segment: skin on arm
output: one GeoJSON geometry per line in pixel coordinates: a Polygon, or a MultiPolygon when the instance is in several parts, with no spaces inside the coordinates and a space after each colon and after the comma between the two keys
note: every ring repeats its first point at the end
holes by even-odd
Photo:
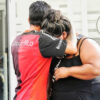
{"type": "Polygon", "coordinates": [[[66,54],[76,54],[77,52],[77,42],[76,33],[70,33],[66,40],[67,42],[67,47],[65,51],[66,54]]]}
{"type": "Polygon", "coordinates": [[[80,79],[85,80],[89,80],[95,78],[95,77],[100,75],[100,46],[94,41],[90,39],[86,39],[83,43],[80,50],[81,51],[80,53],[80,57],[83,64],[84,65],[78,66],[66,67],[62,67],[55,70],[55,76],[56,80],[60,79],[61,78],[65,78],[70,76],[80,79]]]}

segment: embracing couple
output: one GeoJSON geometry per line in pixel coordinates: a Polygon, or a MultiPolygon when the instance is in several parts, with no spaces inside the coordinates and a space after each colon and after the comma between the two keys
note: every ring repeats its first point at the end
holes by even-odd
{"type": "Polygon", "coordinates": [[[31,4],[29,8],[29,18],[30,28],[20,35],[16,37],[12,44],[12,52],[14,67],[18,82],[18,86],[16,88],[16,94],[14,98],[14,100],[47,100],[47,94],[48,84],[52,83],[52,88],[51,86],[49,90],[50,90],[48,98],[50,100],[98,100],[96,99],[92,99],[95,98],[93,86],[97,84],[99,89],[100,87],[100,80],[96,78],[96,77],[100,75],[100,48],[98,44],[94,41],[82,35],[78,34],[75,33],[73,29],[72,25],[70,21],[66,16],[62,15],[60,11],[51,8],[50,5],[43,1],[36,1],[31,4]],[[31,46],[21,44],[25,41],[29,41],[27,42],[34,44],[31,46]],[[16,46],[15,43],[19,43],[16,46]],[[48,81],[51,79],[52,82],[48,81]]]}

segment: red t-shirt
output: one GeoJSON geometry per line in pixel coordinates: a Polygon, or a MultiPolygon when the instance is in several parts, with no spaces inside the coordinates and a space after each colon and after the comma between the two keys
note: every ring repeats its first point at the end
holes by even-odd
{"type": "Polygon", "coordinates": [[[48,35],[48,34],[40,32],[30,31],[32,32],[28,32],[21,35],[17,36],[15,40],[13,41],[11,50],[12,50],[13,61],[14,65],[15,73],[17,77],[18,83],[18,85],[16,89],[16,95],[14,98],[14,100],[47,100],[47,87],[48,75],[51,62],[53,56],[63,56],[66,46],[66,42],[62,40],[58,39],[48,35]]]}

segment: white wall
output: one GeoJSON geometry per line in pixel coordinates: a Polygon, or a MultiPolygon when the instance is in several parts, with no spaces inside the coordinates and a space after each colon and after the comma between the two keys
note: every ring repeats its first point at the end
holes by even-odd
{"type": "Polygon", "coordinates": [[[96,25],[97,20],[100,15],[100,0],[94,0],[90,1],[92,0],[87,0],[87,4],[88,14],[88,26],[89,36],[93,37],[94,38],[100,38],[100,34],[97,32],[96,25]]]}

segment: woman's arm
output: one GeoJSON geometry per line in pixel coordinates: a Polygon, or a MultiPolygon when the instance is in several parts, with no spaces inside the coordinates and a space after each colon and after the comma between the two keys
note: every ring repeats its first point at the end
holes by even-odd
{"type": "Polygon", "coordinates": [[[83,64],[84,65],[78,66],[74,66],[67,68],[69,67],[65,68],[67,67],[62,67],[55,70],[55,76],[57,81],[59,78],[63,78],[71,76],[79,79],[85,80],[89,80],[94,78],[99,75],[100,75],[100,47],[95,41],[88,39],[84,41],[82,45],[80,51],[81,49],[80,56],[81,60],[83,64]]]}
{"type": "MultiPolygon", "coordinates": [[[[73,32],[69,34],[66,41],[67,41],[67,47],[65,51],[66,54],[76,54],[77,52],[77,42],[76,33],[73,33],[73,32]]],[[[66,32],[66,34],[67,34],[67,33],[66,32]]]]}

